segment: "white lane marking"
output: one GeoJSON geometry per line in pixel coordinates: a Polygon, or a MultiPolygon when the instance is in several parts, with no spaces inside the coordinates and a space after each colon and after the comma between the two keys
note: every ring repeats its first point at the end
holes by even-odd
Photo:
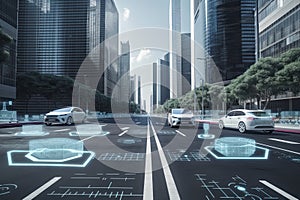
{"type": "Polygon", "coordinates": [[[154,137],[156,142],[157,147],[164,173],[167,186],[170,200],[179,200],[181,199],[179,194],[172,174],[168,163],[161,145],[156,132],[151,121],[150,120],[151,129],[152,127],[154,137]]]}
{"type": "Polygon", "coordinates": [[[118,135],[120,137],[127,133],[129,131],[127,130],[124,131],[118,135]]]}
{"type": "Polygon", "coordinates": [[[122,132],[123,131],[130,129],[130,127],[125,127],[121,128],[122,132]]]}
{"type": "Polygon", "coordinates": [[[60,177],[55,177],[53,178],[46,183],[30,194],[24,198],[22,199],[25,200],[31,200],[38,196],[40,194],[56,182],[62,178],[60,177]]]}
{"type": "Polygon", "coordinates": [[[185,137],[187,136],[183,133],[177,130],[174,131],[181,135],[185,137]]]}
{"type": "Polygon", "coordinates": [[[145,170],[144,184],[143,199],[146,200],[153,200],[153,187],[152,170],[152,155],[150,139],[150,128],[149,123],[148,121],[147,132],[147,136],[146,149],[146,153],[145,170]]]}
{"type": "Polygon", "coordinates": [[[285,197],[290,200],[299,200],[299,199],[289,194],[283,190],[275,186],[267,181],[263,180],[259,180],[259,182],[265,185],[281,195],[285,197]]]}
{"type": "Polygon", "coordinates": [[[54,132],[59,132],[70,131],[72,129],[61,129],[57,130],[52,131],[54,132]]]}
{"type": "Polygon", "coordinates": [[[261,143],[255,143],[262,146],[269,147],[275,149],[280,150],[291,153],[298,155],[300,155],[300,153],[298,152],[293,151],[286,149],[281,148],[269,145],[261,143]]]}
{"type": "Polygon", "coordinates": [[[267,138],[270,140],[284,143],[296,145],[300,144],[300,143],[297,142],[284,140],[275,138],[267,138]]]}
{"type": "Polygon", "coordinates": [[[91,138],[99,136],[100,135],[94,135],[89,137],[88,137],[81,140],[79,141],[85,141],[91,139],[91,138]]]}

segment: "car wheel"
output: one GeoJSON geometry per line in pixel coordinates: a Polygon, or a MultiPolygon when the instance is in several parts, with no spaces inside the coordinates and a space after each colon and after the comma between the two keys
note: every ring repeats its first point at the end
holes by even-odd
{"type": "Polygon", "coordinates": [[[72,125],[73,124],[73,120],[72,117],[68,117],[66,123],[68,125],[72,125]]]}
{"type": "Polygon", "coordinates": [[[245,133],[246,131],[246,126],[244,122],[239,122],[238,127],[239,132],[241,133],[245,133]]]}
{"type": "Polygon", "coordinates": [[[46,122],[45,124],[46,126],[50,126],[52,124],[50,122],[46,122]]]}
{"type": "Polygon", "coordinates": [[[224,128],[224,123],[221,119],[221,121],[219,121],[219,128],[222,129],[224,128]]]}

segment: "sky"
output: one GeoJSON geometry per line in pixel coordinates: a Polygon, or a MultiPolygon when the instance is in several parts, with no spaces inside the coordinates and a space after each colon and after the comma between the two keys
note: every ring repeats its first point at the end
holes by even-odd
{"type": "MultiPolygon", "coordinates": [[[[132,40],[128,39],[131,47],[131,75],[141,76],[142,86],[142,103],[145,99],[147,103],[146,110],[149,111],[150,107],[150,96],[152,93],[152,63],[163,57],[166,52],[165,50],[161,50],[150,48],[145,46],[144,48],[136,44],[144,40],[150,40],[148,35],[137,33],[136,29],[153,28],[158,28],[168,30],[169,28],[169,0],[115,0],[116,5],[119,12],[119,23],[120,41],[124,38],[126,34],[132,35],[136,34],[132,40]]],[[[183,33],[190,32],[190,15],[189,11],[190,7],[189,0],[181,0],[181,10],[182,8],[181,16],[182,20],[181,27],[183,33]]],[[[162,38],[157,38],[158,40],[162,38]]]]}

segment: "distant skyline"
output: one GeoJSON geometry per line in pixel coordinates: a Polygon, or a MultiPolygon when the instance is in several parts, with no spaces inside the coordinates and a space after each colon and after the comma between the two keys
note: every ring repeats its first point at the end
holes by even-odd
{"type": "MultiPolygon", "coordinates": [[[[115,0],[116,6],[119,12],[119,27],[120,35],[133,30],[145,28],[159,28],[167,30],[169,29],[169,0],[138,0],[115,0]]],[[[162,51],[144,48],[137,50],[131,52],[131,75],[135,74],[141,77],[141,82],[148,85],[142,89],[142,98],[146,100],[147,104],[147,109],[149,112],[150,106],[150,101],[149,101],[152,89],[152,88],[148,83],[152,81],[152,76],[148,76],[153,73],[152,71],[152,64],[160,59],[168,52],[162,51]]],[[[190,0],[182,0],[181,6],[182,8],[181,18],[182,22],[181,33],[190,33],[190,11],[189,13],[190,5],[190,0]]],[[[131,46],[136,46],[133,44],[129,41],[131,46]]],[[[140,40],[146,39],[141,36],[140,40]]]]}

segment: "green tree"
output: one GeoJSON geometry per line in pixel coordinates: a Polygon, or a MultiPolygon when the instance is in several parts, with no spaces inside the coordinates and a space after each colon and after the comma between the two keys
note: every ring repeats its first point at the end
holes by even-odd
{"type": "Polygon", "coordinates": [[[299,82],[300,84],[300,61],[296,61],[287,65],[282,69],[276,73],[276,79],[278,82],[279,88],[283,91],[290,91],[295,95],[299,93],[300,91],[299,82]]]}
{"type": "Polygon", "coordinates": [[[179,100],[177,99],[170,99],[166,101],[163,105],[164,109],[168,112],[169,112],[174,108],[180,108],[179,100]]]}

